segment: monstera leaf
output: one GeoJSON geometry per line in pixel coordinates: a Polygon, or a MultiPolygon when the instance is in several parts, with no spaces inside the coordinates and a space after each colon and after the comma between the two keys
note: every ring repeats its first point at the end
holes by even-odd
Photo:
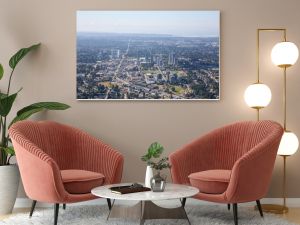
{"type": "Polygon", "coordinates": [[[21,49],[14,55],[10,58],[9,64],[12,69],[16,69],[15,68],[21,59],[26,56],[29,52],[39,47],[40,45],[40,43],[33,45],[27,48],[23,48],[21,49]]]}
{"type": "Polygon", "coordinates": [[[143,161],[147,161],[151,159],[152,157],[155,158],[159,158],[163,151],[164,151],[164,147],[159,143],[157,142],[155,142],[153,143],[149,146],[147,154],[141,157],[141,158],[143,161]]]}

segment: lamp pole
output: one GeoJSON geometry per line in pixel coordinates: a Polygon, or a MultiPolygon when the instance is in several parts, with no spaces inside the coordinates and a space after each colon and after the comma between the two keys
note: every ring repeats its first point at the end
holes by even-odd
{"type": "MultiPolygon", "coordinates": [[[[282,155],[283,157],[283,177],[282,188],[283,206],[279,205],[269,204],[262,204],[262,210],[265,212],[269,212],[279,214],[285,213],[289,210],[286,206],[286,157],[288,156],[282,155]]],[[[260,80],[260,36],[261,32],[282,32],[283,36],[282,35],[283,41],[286,41],[286,29],[282,28],[265,28],[263,29],[257,29],[257,81],[259,84],[260,80]]],[[[285,65],[281,67],[285,70],[283,71],[284,75],[284,89],[283,87],[284,92],[283,96],[284,108],[284,130],[286,130],[286,65],[285,65]]],[[[260,117],[260,112],[258,107],[257,109],[257,121],[259,121],[260,117]]]]}
{"type": "Polygon", "coordinates": [[[283,206],[288,212],[288,208],[286,206],[286,160],[287,156],[286,155],[282,155],[283,159],[283,189],[282,187],[283,191],[283,206]]]}
{"type": "MultiPolygon", "coordinates": [[[[282,28],[259,28],[261,29],[257,29],[256,35],[257,43],[256,59],[257,71],[257,84],[261,83],[260,82],[260,47],[260,36],[261,32],[283,32],[283,40],[286,41],[286,29],[282,28]]],[[[261,120],[260,119],[260,109],[264,108],[262,107],[252,107],[256,109],[257,113],[257,121],[261,120]]]]}

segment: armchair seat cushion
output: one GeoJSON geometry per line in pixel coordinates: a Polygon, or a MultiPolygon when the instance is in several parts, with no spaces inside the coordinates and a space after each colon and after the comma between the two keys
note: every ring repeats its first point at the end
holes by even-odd
{"type": "Polygon", "coordinates": [[[207,170],[205,171],[204,171],[193,173],[189,175],[189,179],[192,186],[196,187],[201,191],[199,192],[210,194],[220,194],[226,191],[230,179],[231,171],[232,170],[207,170]]]}
{"type": "Polygon", "coordinates": [[[84,170],[75,170],[71,169],[73,170],[61,170],[61,174],[64,186],[67,192],[71,194],[85,194],[90,193],[93,188],[100,186],[104,183],[105,176],[103,174],[84,170]]]}

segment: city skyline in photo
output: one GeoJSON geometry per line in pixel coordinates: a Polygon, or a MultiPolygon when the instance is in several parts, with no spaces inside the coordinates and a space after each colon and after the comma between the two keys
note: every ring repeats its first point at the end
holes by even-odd
{"type": "Polygon", "coordinates": [[[182,100],[187,99],[210,100],[218,100],[220,96],[219,86],[220,74],[219,66],[220,36],[219,32],[220,28],[219,11],[77,11],[77,99],[97,99],[110,100],[115,99],[133,100],[150,99],[154,100],[165,99],[182,100]]]}
{"type": "Polygon", "coordinates": [[[219,25],[220,15],[219,11],[77,11],[77,33],[104,33],[127,34],[143,34],[168,35],[180,37],[219,37],[220,33],[220,29],[219,25]]]}

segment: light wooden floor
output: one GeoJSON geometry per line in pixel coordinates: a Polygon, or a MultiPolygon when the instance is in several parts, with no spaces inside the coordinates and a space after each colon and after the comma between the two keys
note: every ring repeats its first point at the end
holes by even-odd
{"type": "MultiPolygon", "coordinates": [[[[287,214],[281,215],[280,216],[288,220],[289,221],[299,224],[300,224],[300,208],[289,208],[289,212],[287,214]]],[[[0,221],[9,217],[12,215],[19,213],[29,213],[30,208],[17,208],[19,209],[14,209],[13,213],[8,215],[2,216],[0,216],[0,221]]]]}
{"type": "Polygon", "coordinates": [[[287,214],[281,215],[284,219],[285,218],[290,221],[295,223],[300,224],[300,208],[289,208],[289,212],[287,214]]]}

